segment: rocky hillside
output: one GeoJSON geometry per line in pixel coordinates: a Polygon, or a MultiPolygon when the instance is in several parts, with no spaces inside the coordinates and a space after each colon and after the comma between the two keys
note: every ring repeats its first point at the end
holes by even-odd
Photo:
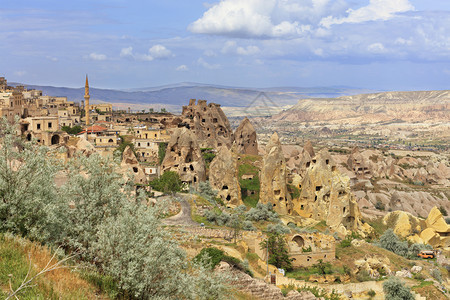
{"type": "Polygon", "coordinates": [[[450,90],[443,91],[426,91],[404,92],[388,92],[369,94],[363,94],[351,96],[344,96],[336,98],[318,98],[302,99],[293,107],[273,117],[274,121],[297,121],[301,122],[306,121],[329,121],[357,123],[370,123],[396,121],[434,121],[445,121],[450,119],[450,90]]]}

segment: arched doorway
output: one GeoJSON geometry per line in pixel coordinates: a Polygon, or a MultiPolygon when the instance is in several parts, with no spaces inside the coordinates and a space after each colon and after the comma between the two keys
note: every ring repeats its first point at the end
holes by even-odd
{"type": "Polygon", "coordinates": [[[52,136],[51,141],[51,145],[55,145],[60,143],[60,139],[59,135],[56,134],[52,136]]]}
{"type": "Polygon", "coordinates": [[[304,244],[304,239],[300,236],[298,235],[296,236],[291,240],[297,243],[295,244],[297,244],[299,248],[303,248],[304,244]]]}
{"type": "Polygon", "coordinates": [[[28,133],[26,137],[27,142],[28,141],[31,141],[32,137],[31,133],[28,133]]]}

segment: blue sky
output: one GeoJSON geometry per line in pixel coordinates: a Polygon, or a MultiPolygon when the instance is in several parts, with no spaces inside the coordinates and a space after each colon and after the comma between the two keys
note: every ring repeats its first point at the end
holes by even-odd
{"type": "Polygon", "coordinates": [[[291,86],[347,86],[385,90],[416,90],[449,89],[450,75],[450,0],[224,0],[220,1],[142,0],[80,0],[66,1],[44,0],[4,0],[0,12],[0,33],[3,38],[0,44],[0,74],[11,81],[47,85],[82,87],[85,73],[89,74],[91,84],[96,87],[120,89],[155,86],[187,81],[235,86],[258,87],[291,86]]]}

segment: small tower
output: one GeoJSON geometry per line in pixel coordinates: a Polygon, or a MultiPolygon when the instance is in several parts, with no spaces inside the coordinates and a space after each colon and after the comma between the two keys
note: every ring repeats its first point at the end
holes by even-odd
{"type": "Polygon", "coordinates": [[[85,100],[85,112],[86,122],[86,126],[89,126],[90,124],[89,104],[90,95],[89,94],[89,88],[88,77],[86,74],[85,92],[84,98],[85,100]]]}

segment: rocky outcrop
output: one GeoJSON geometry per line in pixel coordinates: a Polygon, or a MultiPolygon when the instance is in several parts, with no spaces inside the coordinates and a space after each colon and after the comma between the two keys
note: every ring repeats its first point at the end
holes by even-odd
{"type": "Polygon", "coordinates": [[[79,139],[75,146],[75,152],[80,152],[84,155],[89,156],[93,153],[96,152],[95,148],[89,141],[82,137],[82,138],[79,139]]]}
{"type": "Polygon", "coordinates": [[[306,141],[306,142],[303,147],[305,151],[309,154],[310,157],[314,157],[315,155],[315,154],[312,144],[310,140],[306,141]]]}
{"type": "Polygon", "coordinates": [[[269,142],[266,147],[266,153],[263,160],[263,165],[261,171],[261,176],[260,201],[262,203],[273,203],[273,209],[280,214],[288,214],[292,213],[292,203],[289,195],[287,191],[286,180],[286,163],[283,154],[280,141],[277,133],[274,133],[271,137],[269,142]]]}
{"type": "Polygon", "coordinates": [[[241,154],[258,155],[258,147],[256,131],[251,123],[248,118],[245,118],[236,130],[234,134],[234,141],[237,147],[236,151],[241,154]]]}
{"type": "Polygon", "coordinates": [[[371,233],[373,229],[367,224],[362,222],[360,211],[354,196],[350,189],[350,179],[338,171],[334,162],[326,149],[323,149],[320,153],[313,158],[311,162],[311,166],[307,169],[305,176],[298,187],[300,190],[300,197],[293,201],[293,211],[297,214],[301,216],[318,220],[326,220],[328,226],[342,235],[346,235],[351,231],[356,231],[363,235],[367,235],[371,233]]]}
{"type": "Polygon", "coordinates": [[[132,150],[128,145],[123,152],[122,157],[121,166],[121,170],[123,174],[127,179],[129,174],[130,170],[133,175],[134,182],[137,184],[147,184],[148,182],[144,171],[140,165],[135,155],[132,150]]]}
{"type": "Polygon", "coordinates": [[[209,180],[212,187],[218,191],[218,195],[228,207],[235,207],[243,204],[241,197],[241,193],[238,178],[238,159],[236,154],[231,151],[225,146],[221,146],[216,156],[210,164],[209,175],[209,180]]]}
{"type": "Polygon", "coordinates": [[[370,176],[370,167],[369,162],[360,152],[358,147],[355,147],[352,151],[348,158],[347,163],[348,167],[354,172],[357,177],[361,177],[363,178],[367,176],[370,176]]]}
{"type": "Polygon", "coordinates": [[[366,256],[362,259],[355,261],[356,270],[355,274],[362,272],[367,272],[371,278],[375,279],[379,278],[381,274],[390,275],[392,271],[389,267],[390,263],[389,259],[386,257],[379,257],[374,255],[372,256],[366,256]]]}
{"type": "Polygon", "coordinates": [[[216,148],[225,145],[230,148],[233,140],[233,134],[228,120],[221,108],[219,104],[211,103],[208,105],[206,100],[200,100],[196,103],[196,99],[191,99],[188,106],[183,106],[182,115],[183,121],[179,124],[191,129],[196,136],[199,143],[200,148],[216,148]]]}
{"type": "Polygon", "coordinates": [[[178,173],[182,181],[191,184],[197,184],[198,182],[206,180],[206,174],[205,165],[197,139],[194,133],[190,130],[186,128],[175,129],[172,135],[166,150],[166,154],[161,166],[162,172],[170,171],[174,171],[178,173]]]}
{"type": "Polygon", "coordinates": [[[418,218],[407,212],[401,211],[395,211],[386,215],[383,219],[383,224],[393,229],[394,233],[399,236],[405,238],[411,235],[421,232],[422,228],[424,224],[424,221],[418,218]]]}
{"type": "Polygon", "coordinates": [[[384,224],[393,229],[396,234],[402,237],[406,237],[411,243],[422,243],[431,245],[434,248],[441,248],[446,251],[450,251],[450,225],[446,223],[442,214],[436,206],[430,212],[426,220],[420,219],[411,215],[411,214],[405,212],[399,211],[392,212],[385,216],[383,220],[384,224]]]}

